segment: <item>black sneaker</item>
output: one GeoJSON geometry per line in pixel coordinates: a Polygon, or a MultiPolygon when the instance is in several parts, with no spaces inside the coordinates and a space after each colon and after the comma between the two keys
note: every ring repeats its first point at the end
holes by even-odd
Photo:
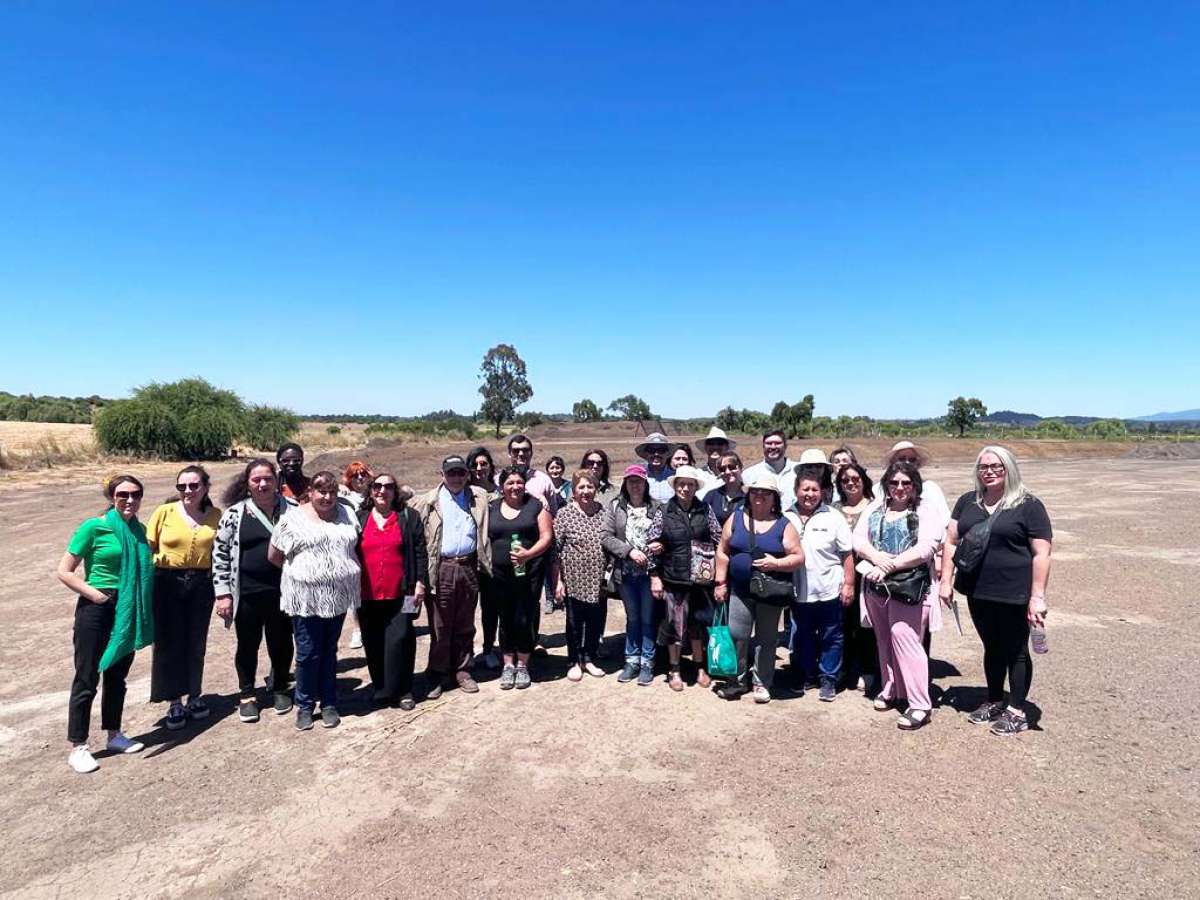
{"type": "Polygon", "coordinates": [[[1004,711],[1004,702],[986,702],[968,715],[967,721],[972,724],[985,724],[996,720],[1004,711]]]}
{"type": "Polygon", "coordinates": [[[187,715],[182,704],[178,703],[172,703],[166,717],[165,722],[167,730],[178,730],[184,728],[187,722],[187,715]]]}
{"type": "Polygon", "coordinates": [[[282,692],[275,692],[273,700],[273,707],[276,714],[281,715],[287,714],[293,707],[293,702],[290,694],[282,692]]]}
{"type": "Polygon", "coordinates": [[[1014,713],[1006,708],[993,723],[990,730],[993,735],[1014,735],[1029,729],[1028,722],[1025,715],[1014,713]]]}
{"type": "Polygon", "coordinates": [[[638,686],[649,686],[653,684],[654,678],[652,665],[643,663],[640,668],[637,681],[638,686]]]}
{"type": "Polygon", "coordinates": [[[312,710],[302,708],[297,710],[296,715],[296,726],[297,730],[305,731],[312,729],[314,723],[312,710]]]}
{"type": "Polygon", "coordinates": [[[823,680],[819,687],[819,700],[825,702],[833,702],[837,697],[836,686],[832,680],[823,680]]]}
{"type": "Polygon", "coordinates": [[[239,704],[239,708],[238,712],[240,720],[245,723],[251,723],[259,721],[260,714],[258,705],[255,699],[250,698],[242,700],[239,704]]]}
{"type": "Polygon", "coordinates": [[[321,713],[322,725],[326,728],[333,728],[338,726],[341,720],[337,710],[333,707],[323,707],[321,713]]]}
{"type": "Polygon", "coordinates": [[[626,662],[622,670],[616,679],[620,683],[627,683],[636,679],[640,671],[640,662],[626,662]]]}
{"type": "Polygon", "coordinates": [[[415,700],[411,694],[406,694],[398,700],[398,705],[401,710],[410,711],[415,708],[415,700]]]}

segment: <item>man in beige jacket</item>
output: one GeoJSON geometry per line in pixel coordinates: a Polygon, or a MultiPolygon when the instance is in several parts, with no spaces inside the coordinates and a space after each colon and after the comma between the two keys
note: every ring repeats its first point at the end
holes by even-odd
{"type": "Polygon", "coordinates": [[[479,572],[491,573],[491,552],[488,537],[488,502],[485,490],[470,485],[466,461],[461,455],[450,455],[442,461],[443,484],[412,501],[412,506],[421,517],[425,530],[429,567],[430,596],[428,601],[432,634],[427,673],[428,699],[435,699],[455,684],[464,692],[475,693],[480,689],[469,673],[475,633],[474,621],[479,589],[479,572]]]}

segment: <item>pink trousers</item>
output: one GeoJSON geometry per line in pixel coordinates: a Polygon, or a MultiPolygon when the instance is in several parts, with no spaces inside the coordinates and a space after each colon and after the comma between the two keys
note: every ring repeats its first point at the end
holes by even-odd
{"type": "Polygon", "coordinates": [[[915,710],[931,710],[932,706],[929,690],[929,661],[922,644],[924,633],[928,623],[929,612],[926,605],[910,606],[876,592],[864,582],[863,597],[876,638],[880,671],[883,683],[879,696],[891,700],[907,699],[909,707],[915,710]]]}

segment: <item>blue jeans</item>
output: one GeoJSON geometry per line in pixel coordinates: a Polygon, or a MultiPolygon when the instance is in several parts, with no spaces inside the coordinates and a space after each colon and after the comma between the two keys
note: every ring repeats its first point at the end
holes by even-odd
{"type": "Polygon", "coordinates": [[[331,618],[316,616],[292,617],[296,649],[296,678],[295,701],[298,708],[312,711],[319,698],[322,708],[337,706],[336,685],[337,646],[345,618],[344,614],[331,618]]]}
{"type": "Polygon", "coordinates": [[[626,574],[619,585],[619,592],[624,605],[626,621],[625,657],[627,662],[652,665],[655,657],[656,626],[654,620],[654,603],[650,589],[650,580],[648,575],[631,576],[626,574]]]}
{"type": "Polygon", "coordinates": [[[792,653],[792,667],[806,678],[817,675],[822,682],[837,679],[842,665],[844,639],[843,632],[843,613],[840,600],[836,598],[828,601],[792,603],[792,626],[790,646],[792,653]]]}

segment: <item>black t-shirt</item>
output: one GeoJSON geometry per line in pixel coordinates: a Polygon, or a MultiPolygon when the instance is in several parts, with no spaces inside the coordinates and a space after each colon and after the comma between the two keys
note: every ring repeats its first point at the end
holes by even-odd
{"type": "Polygon", "coordinates": [[[250,512],[244,512],[241,518],[239,537],[239,581],[240,593],[244,595],[264,591],[279,592],[281,583],[281,569],[270,562],[267,555],[272,533],[250,512]]]}
{"type": "MultiPolygon", "coordinates": [[[[1031,496],[1017,506],[1000,512],[992,527],[987,553],[978,569],[970,574],[956,573],[955,589],[969,597],[999,602],[1024,605],[1029,602],[1032,585],[1032,539],[1052,540],[1052,529],[1048,515],[1041,501],[1031,496]]],[[[988,518],[988,513],[977,504],[975,491],[961,495],[953,508],[952,517],[957,523],[957,531],[960,542],[972,527],[988,518]]]]}

